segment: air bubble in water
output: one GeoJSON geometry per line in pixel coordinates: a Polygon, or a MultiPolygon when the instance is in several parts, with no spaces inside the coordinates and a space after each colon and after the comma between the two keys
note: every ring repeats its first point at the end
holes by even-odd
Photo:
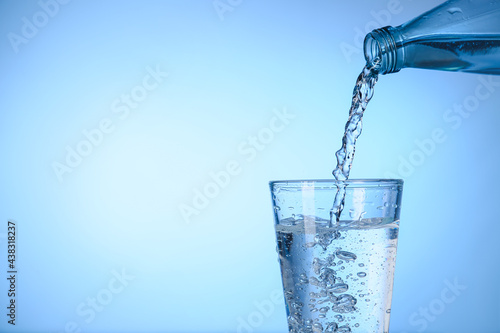
{"type": "Polygon", "coordinates": [[[357,259],[357,256],[353,253],[345,251],[337,251],[336,254],[338,258],[347,261],[353,261],[357,259]]]}
{"type": "Polygon", "coordinates": [[[321,285],[331,285],[335,284],[335,271],[329,268],[322,268],[319,276],[321,283],[322,281],[321,285]]]}
{"type": "Polygon", "coordinates": [[[344,326],[338,327],[337,332],[340,333],[347,333],[351,332],[351,330],[349,326],[345,325],[344,326]]]}
{"type": "Polygon", "coordinates": [[[352,295],[346,294],[342,294],[332,301],[332,308],[331,306],[332,311],[339,313],[346,313],[351,312],[356,310],[355,305],[357,301],[352,295]]]}
{"type": "Polygon", "coordinates": [[[333,287],[328,290],[329,292],[336,293],[338,294],[343,293],[347,291],[349,287],[347,284],[343,283],[337,283],[333,285],[333,287]]]}
{"type": "Polygon", "coordinates": [[[364,272],[358,272],[357,275],[359,277],[366,277],[367,274],[364,272]]]}
{"type": "Polygon", "coordinates": [[[332,333],[337,332],[338,324],[334,322],[329,322],[324,332],[327,333],[332,333]]]}
{"type": "Polygon", "coordinates": [[[312,277],[309,279],[309,283],[312,285],[316,286],[320,286],[320,282],[316,277],[312,277]]]}
{"type": "Polygon", "coordinates": [[[323,328],[321,324],[322,323],[314,323],[313,328],[313,332],[323,333],[321,332],[323,332],[323,328]]]}
{"type": "Polygon", "coordinates": [[[338,231],[334,231],[334,232],[322,234],[317,234],[314,239],[315,243],[319,245],[326,251],[328,247],[332,242],[334,240],[339,238],[340,237],[340,233],[338,231]]]}

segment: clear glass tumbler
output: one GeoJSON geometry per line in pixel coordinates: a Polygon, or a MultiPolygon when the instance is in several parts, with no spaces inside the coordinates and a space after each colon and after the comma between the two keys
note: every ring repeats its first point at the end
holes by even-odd
{"type": "Polygon", "coordinates": [[[288,323],[290,333],[356,332],[363,333],[388,333],[399,224],[403,180],[380,180],[350,180],[338,182],[333,180],[270,181],[274,212],[275,226],[288,323]],[[339,220],[330,221],[330,211],[339,186],[345,186],[346,191],[344,207],[339,220]]]}

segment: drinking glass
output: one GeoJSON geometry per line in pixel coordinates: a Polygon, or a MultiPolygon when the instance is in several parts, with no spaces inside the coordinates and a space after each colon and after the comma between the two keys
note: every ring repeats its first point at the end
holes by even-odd
{"type": "Polygon", "coordinates": [[[403,181],[391,179],[374,179],[370,180],[302,180],[270,182],[274,212],[275,228],[288,323],[289,333],[328,333],[339,332],[388,333],[399,226],[403,181]],[[344,207],[338,220],[331,211],[333,202],[339,189],[345,189],[344,207]]]}

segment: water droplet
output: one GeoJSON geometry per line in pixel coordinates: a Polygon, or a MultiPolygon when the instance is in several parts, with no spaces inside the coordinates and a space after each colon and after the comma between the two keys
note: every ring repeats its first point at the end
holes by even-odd
{"type": "Polygon", "coordinates": [[[386,313],[390,314],[388,313],[391,313],[391,309],[387,309],[386,312],[386,313]]]}
{"type": "Polygon", "coordinates": [[[352,261],[356,260],[357,256],[353,253],[345,251],[337,251],[336,254],[338,258],[347,261],[352,261]]]}
{"type": "Polygon", "coordinates": [[[329,309],[329,307],[327,306],[325,307],[323,307],[319,309],[319,312],[324,313],[326,313],[329,309]]]}
{"type": "Polygon", "coordinates": [[[357,266],[362,267],[366,266],[362,263],[361,263],[357,266]]]}
{"type": "Polygon", "coordinates": [[[451,7],[453,8],[449,8],[447,11],[448,13],[452,15],[458,13],[463,13],[461,9],[462,8],[456,7],[451,7]]]}
{"type": "Polygon", "coordinates": [[[361,277],[366,277],[367,274],[364,272],[359,272],[358,271],[357,276],[363,278],[361,277]]]}
{"type": "Polygon", "coordinates": [[[360,326],[360,325],[361,324],[357,323],[354,325],[356,328],[360,326]]]}

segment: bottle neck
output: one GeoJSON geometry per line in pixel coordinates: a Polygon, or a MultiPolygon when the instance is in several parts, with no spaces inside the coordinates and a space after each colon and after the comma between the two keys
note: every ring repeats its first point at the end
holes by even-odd
{"type": "Polygon", "coordinates": [[[404,49],[401,47],[403,39],[401,35],[397,29],[390,26],[388,26],[374,30],[365,37],[364,44],[364,56],[368,64],[379,58],[380,64],[379,74],[385,74],[398,72],[404,66],[404,49]]]}

